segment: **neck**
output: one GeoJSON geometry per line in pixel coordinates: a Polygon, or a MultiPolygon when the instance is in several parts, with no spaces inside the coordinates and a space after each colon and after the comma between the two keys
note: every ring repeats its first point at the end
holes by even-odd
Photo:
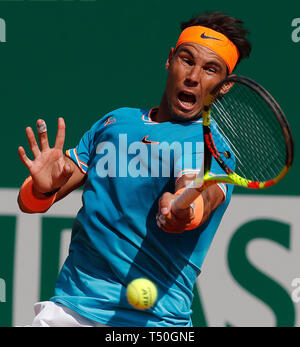
{"type": "Polygon", "coordinates": [[[166,96],[164,93],[162,97],[158,112],[155,115],[153,120],[156,122],[161,123],[169,121],[173,120],[172,119],[169,109],[166,96]]]}

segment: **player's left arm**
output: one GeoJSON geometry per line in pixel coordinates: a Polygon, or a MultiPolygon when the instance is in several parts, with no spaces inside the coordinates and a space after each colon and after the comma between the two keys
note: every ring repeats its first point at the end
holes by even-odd
{"type": "Polygon", "coordinates": [[[190,175],[185,175],[176,183],[175,190],[175,194],[167,193],[163,194],[159,201],[159,210],[156,217],[158,226],[166,232],[175,233],[181,233],[187,229],[191,230],[200,226],[206,222],[213,211],[215,211],[220,204],[224,201],[225,197],[223,190],[217,185],[213,185],[204,190],[195,202],[193,206],[183,210],[175,210],[172,206],[172,202],[181,191],[195,178],[195,175],[189,174],[190,175]]]}

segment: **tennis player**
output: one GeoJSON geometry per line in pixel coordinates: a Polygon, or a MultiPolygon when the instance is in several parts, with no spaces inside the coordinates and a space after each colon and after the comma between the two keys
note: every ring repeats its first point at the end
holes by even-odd
{"type": "MultiPolygon", "coordinates": [[[[60,273],[53,298],[35,305],[36,316],[31,326],[120,326],[191,327],[191,305],[193,298],[193,288],[207,252],[232,195],[232,186],[216,185],[206,189],[190,208],[183,210],[175,210],[171,208],[172,201],[197,174],[203,158],[203,139],[201,114],[205,97],[214,86],[232,72],[241,60],[249,56],[251,48],[241,21],[219,12],[201,14],[181,25],[182,32],[175,47],[171,49],[166,64],[168,75],[166,86],[159,107],[146,110],[135,108],[123,108],[112,111],[98,121],[85,133],[76,147],[63,153],[65,134],[65,122],[59,117],[57,134],[54,148],[49,147],[46,124],[42,119],[38,119],[39,146],[31,127],[25,129],[34,160],[28,158],[23,148],[19,146],[19,157],[31,173],[21,187],[18,202],[21,210],[26,213],[44,213],[55,203],[83,184],[83,204],[75,219],[69,253],[60,273]],[[153,307],[143,311],[133,308],[126,300],[126,287],[132,280],[144,276],[157,285],[158,299],[153,307]]],[[[212,164],[211,175],[217,175],[220,171],[218,165],[212,164]]]]}

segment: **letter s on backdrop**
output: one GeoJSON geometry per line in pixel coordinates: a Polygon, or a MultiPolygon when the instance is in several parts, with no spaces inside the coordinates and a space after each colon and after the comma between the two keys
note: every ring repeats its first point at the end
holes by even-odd
{"type": "Polygon", "coordinates": [[[296,18],[294,19],[293,19],[292,23],[292,27],[296,27],[297,28],[293,30],[292,35],[292,41],[295,43],[299,43],[300,41],[300,18],[296,18]]]}
{"type": "Polygon", "coordinates": [[[296,288],[292,293],[292,298],[295,303],[299,303],[300,301],[300,278],[297,278],[292,281],[292,287],[296,288]]]}

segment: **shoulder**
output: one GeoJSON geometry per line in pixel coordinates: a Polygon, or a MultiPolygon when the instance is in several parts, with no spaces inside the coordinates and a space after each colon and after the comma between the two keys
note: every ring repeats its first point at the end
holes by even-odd
{"type": "Polygon", "coordinates": [[[138,108],[126,107],[121,107],[110,112],[105,116],[119,116],[121,117],[124,116],[142,116],[146,111],[142,109],[138,108]]]}
{"type": "Polygon", "coordinates": [[[143,109],[126,107],[122,107],[111,111],[107,113],[91,125],[90,131],[93,133],[97,132],[102,129],[106,126],[117,121],[118,120],[124,120],[124,119],[128,120],[133,118],[135,119],[138,117],[142,117],[142,116],[146,111],[141,110],[143,109]]]}

